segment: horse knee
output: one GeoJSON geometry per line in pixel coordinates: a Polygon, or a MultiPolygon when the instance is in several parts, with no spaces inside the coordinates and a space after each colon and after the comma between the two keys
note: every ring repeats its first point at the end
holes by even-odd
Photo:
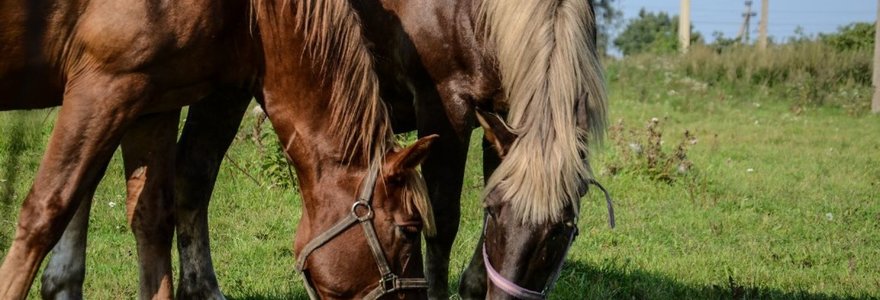
{"type": "Polygon", "coordinates": [[[56,195],[48,197],[35,197],[33,193],[27,197],[27,198],[19,216],[19,220],[15,239],[22,242],[29,247],[36,247],[47,252],[60,239],[63,232],[73,214],[72,204],[70,200],[65,201],[56,195]]]}

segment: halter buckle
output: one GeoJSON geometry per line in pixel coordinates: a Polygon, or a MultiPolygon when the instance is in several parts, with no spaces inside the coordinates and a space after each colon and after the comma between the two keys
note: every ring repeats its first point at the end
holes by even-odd
{"type": "Polygon", "coordinates": [[[351,210],[352,215],[359,221],[362,222],[369,220],[374,216],[373,211],[371,205],[365,201],[359,200],[352,205],[351,210]],[[363,207],[366,211],[362,216],[359,212],[359,207],[363,207]]]}
{"type": "Polygon", "coordinates": [[[396,287],[398,277],[394,274],[390,273],[385,275],[380,280],[379,284],[382,288],[384,291],[384,293],[388,293],[393,292],[397,289],[397,285],[396,287]]]}

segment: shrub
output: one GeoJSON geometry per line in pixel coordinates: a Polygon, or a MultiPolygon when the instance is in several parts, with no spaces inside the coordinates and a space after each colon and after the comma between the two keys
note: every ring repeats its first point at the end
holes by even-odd
{"type": "Polygon", "coordinates": [[[848,51],[871,50],[874,46],[875,31],[876,29],[875,24],[871,23],[855,23],[839,28],[838,32],[829,34],[820,34],[819,38],[822,43],[826,44],[839,51],[848,51]]]}

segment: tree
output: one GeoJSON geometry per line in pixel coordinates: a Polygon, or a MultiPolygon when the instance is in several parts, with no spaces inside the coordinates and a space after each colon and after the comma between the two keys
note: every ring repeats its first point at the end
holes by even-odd
{"type": "Polygon", "coordinates": [[[739,45],[739,39],[735,38],[736,37],[730,38],[724,36],[723,32],[718,31],[714,31],[712,34],[714,41],[708,46],[718,53],[720,53],[729,48],[739,45]]]}
{"type": "Polygon", "coordinates": [[[610,37],[614,31],[622,25],[622,12],[614,7],[614,4],[619,0],[593,0],[592,3],[596,17],[597,33],[598,33],[597,42],[597,46],[602,55],[606,55],[608,50],[610,37]]]}
{"type": "Polygon", "coordinates": [[[840,27],[836,33],[824,34],[819,33],[819,39],[824,43],[831,46],[839,51],[873,49],[874,45],[875,24],[871,23],[853,23],[846,26],[840,27]]]}
{"type": "MultiPolygon", "coordinates": [[[[664,12],[654,13],[641,9],[637,18],[630,21],[624,30],[614,41],[614,45],[623,52],[624,55],[631,55],[645,52],[662,53],[669,53],[676,52],[679,46],[677,38],[678,22],[678,16],[674,17],[664,12]]],[[[701,41],[702,39],[699,33],[694,32],[691,36],[692,44],[701,41]]]]}

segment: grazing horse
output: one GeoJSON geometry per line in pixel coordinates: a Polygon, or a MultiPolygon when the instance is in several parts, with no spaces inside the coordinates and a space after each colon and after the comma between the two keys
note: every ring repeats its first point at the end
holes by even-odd
{"type": "MultiPolygon", "coordinates": [[[[25,109],[61,106],[55,126],[32,187],[23,204],[12,243],[0,269],[0,299],[25,299],[38,267],[75,215],[74,229],[88,219],[89,202],[115,148],[121,143],[127,178],[127,217],[137,240],[141,298],[168,299],[173,297],[170,252],[176,209],[180,250],[186,259],[207,254],[206,213],[199,201],[204,191],[212,188],[220,160],[252,95],[262,102],[289,158],[299,174],[305,208],[296,243],[297,250],[310,249],[300,265],[317,295],[327,298],[370,298],[392,293],[402,297],[424,297],[418,230],[432,231],[434,226],[423,183],[416,170],[435,136],[426,137],[403,150],[393,140],[388,114],[380,97],[376,74],[355,10],[345,1],[234,1],[196,0],[175,2],[116,0],[1,0],[0,5],[0,96],[0,110],[25,109]],[[192,105],[179,147],[175,150],[180,107],[192,105]]],[[[213,274],[203,272],[211,264],[202,262],[182,267],[180,298],[219,296],[213,274]]],[[[81,278],[83,262],[69,259],[83,253],[72,252],[51,263],[45,280],[81,278]]],[[[80,289],[66,285],[51,285],[43,290],[45,297],[76,297],[80,289]]],[[[85,246],[85,230],[65,232],[61,245],[85,246]]]]}
{"type": "MultiPolygon", "coordinates": [[[[479,124],[485,131],[483,146],[484,172],[486,178],[484,231],[470,264],[462,277],[459,294],[467,299],[546,298],[577,231],[578,202],[591,179],[586,145],[599,140],[605,128],[606,96],[595,41],[595,24],[591,2],[581,0],[544,1],[467,0],[350,1],[359,14],[370,50],[375,55],[381,95],[389,107],[394,130],[398,132],[418,130],[420,136],[439,135],[422,167],[436,219],[437,235],[427,237],[427,270],[430,298],[448,299],[448,273],[450,252],[459,224],[461,187],[471,131],[479,124]]],[[[192,276],[213,277],[209,256],[185,255],[182,251],[181,270],[200,270],[192,276]]],[[[203,233],[197,243],[207,244],[206,222],[183,225],[203,233]]],[[[190,197],[207,206],[210,188],[190,197]]],[[[223,152],[212,154],[217,158],[209,169],[215,169],[223,152]]],[[[202,290],[216,290],[216,285],[202,290]]],[[[225,126],[232,131],[238,126],[225,126]]],[[[226,151],[221,146],[213,151],[226,151]]]]}
{"type": "Polygon", "coordinates": [[[577,231],[579,201],[592,181],[587,145],[600,140],[606,127],[606,93],[596,45],[595,18],[591,2],[582,0],[528,1],[487,0],[379,0],[352,2],[360,13],[367,37],[376,56],[382,96],[391,108],[393,127],[398,132],[418,130],[420,136],[440,135],[422,168],[428,187],[438,227],[436,236],[427,237],[427,270],[430,298],[448,299],[448,272],[450,252],[459,225],[461,188],[471,131],[479,124],[484,129],[485,221],[483,236],[461,281],[460,293],[463,298],[544,298],[552,287],[577,231]]]}
{"type": "Polygon", "coordinates": [[[439,134],[439,138],[422,168],[428,187],[438,226],[436,236],[427,238],[427,272],[431,299],[448,299],[448,265],[452,243],[458,230],[462,179],[471,131],[478,122],[484,129],[484,176],[487,180],[484,192],[485,221],[483,234],[460,284],[460,296],[469,299],[544,298],[552,287],[577,231],[579,200],[587,191],[587,184],[592,182],[587,149],[588,142],[599,141],[605,128],[606,98],[603,78],[595,41],[596,35],[592,3],[585,0],[530,0],[526,1],[490,0],[380,0],[359,5],[368,35],[375,43],[377,57],[385,58],[378,67],[385,99],[389,102],[396,131],[418,130],[420,136],[439,134]]]}

